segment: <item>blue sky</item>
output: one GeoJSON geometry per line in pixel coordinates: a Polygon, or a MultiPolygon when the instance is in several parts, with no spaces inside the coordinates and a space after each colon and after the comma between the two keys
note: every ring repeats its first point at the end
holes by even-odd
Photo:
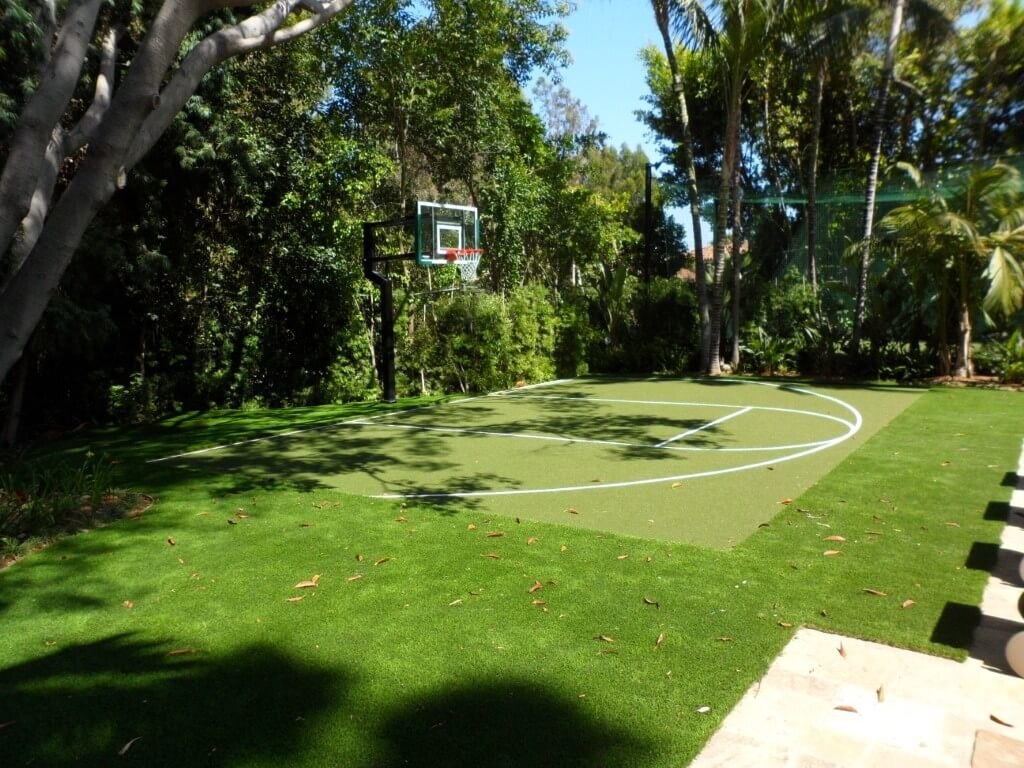
{"type": "Polygon", "coordinates": [[[610,144],[618,146],[624,143],[633,148],[640,144],[652,161],[657,161],[655,147],[644,127],[634,118],[634,111],[645,108],[642,98],[647,92],[643,67],[639,59],[639,51],[646,45],[660,40],[649,2],[645,0],[578,0],[578,9],[563,22],[570,32],[568,47],[574,61],[563,73],[564,84],[598,121],[601,129],[608,134],[610,144]]]}
{"type": "MultiPolygon", "coordinates": [[[[577,0],[577,10],[563,21],[570,33],[567,46],[574,62],[562,72],[563,83],[598,121],[600,129],[607,133],[609,144],[616,147],[625,144],[632,148],[640,146],[652,163],[660,160],[655,143],[645,127],[634,116],[635,111],[648,108],[642,98],[648,93],[644,69],[639,57],[640,49],[649,44],[662,45],[649,0],[577,0]]],[[[687,247],[692,248],[689,216],[676,207],[668,213],[685,228],[687,247]]],[[[702,228],[704,242],[711,242],[710,226],[705,222],[702,228]]]]}

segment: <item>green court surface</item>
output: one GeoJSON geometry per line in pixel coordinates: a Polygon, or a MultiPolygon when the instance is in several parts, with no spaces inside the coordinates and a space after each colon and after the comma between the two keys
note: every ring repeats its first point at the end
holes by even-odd
{"type": "Polygon", "coordinates": [[[302,489],[331,488],[369,496],[412,499],[451,510],[472,509],[641,537],[725,547],[739,543],[909,405],[920,392],[896,387],[838,387],[746,379],[621,379],[590,377],[560,381],[365,418],[157,459],[160,463],[200,477],[221,476],[235,492],[282,485],[302,489]]]}

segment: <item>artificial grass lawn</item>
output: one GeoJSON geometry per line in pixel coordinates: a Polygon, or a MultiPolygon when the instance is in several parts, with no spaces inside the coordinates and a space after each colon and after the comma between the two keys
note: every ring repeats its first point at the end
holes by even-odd
{"type": "Polygon", "coordinates": [[[221,479],[224,493],[267,487],[328,488],[361,494],[441,494],[439,501],[459,510],[471,509],[647,538],[722,547],[734,546],[774,515],[781,500],[797,496],[917,398],[922,391],[893,386],[841,387],[741,379],[708,379],[583,377],[487,397],[471,398],[360,418],[338,417],[330,427],[288,434],[279,439],[242,441],[187,456],[150,455],[207,484],[211,475],[221,479]],[[569,506],[580,514],[566,518],[569,506]],[[734,494],[738,482],[745,492],[734,494]]]}
{"type": "MultiPolygon", "coordinates": [[[[0,691],[0,750],[7,764],[292,766],[672,766],[686,763],[785,643],[801,623],[952,656],[962,655],[985,580],[984,555],[998,539],[1010,492],[1004,473],[1014,467],[1024,429],[1018,393],[933,389],[765,526],[733,550],[715,550],[622,536],[450,507],[376,502],[322,488],[268,487],[224,494],[230,476],[201,482],[168,469],[145,469],[146,485],[159,502],[142,517],[62,541],[0,573],[0,691]],[[292,587],[320,573],[316,588],[292,587]],[[140,736],[120,758],[117,750],[140,736]]],[[[137,444],[142,455],[163,444],[160,430],[115,432],[109,440],[137,444]]],[[[246,415],[229,415],[229,428],[210,415],[205,428],[246,435],[246,415]]],[[[175,447],[208,442],[180,422],[171,428],[175,447]]],[[[268,414],[255,413],[255,430],[267,430],[268,414]]]]}

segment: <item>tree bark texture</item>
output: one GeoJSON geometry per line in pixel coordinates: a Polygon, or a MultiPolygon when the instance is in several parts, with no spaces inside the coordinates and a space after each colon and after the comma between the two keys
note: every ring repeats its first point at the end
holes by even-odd
{"type": "Polygon", "coordinates": [[[699,194],[688,108],[684,86],[669,29],[668,4],[663,0],[652,2],[672,78],[673,90],[678,104],[681,134],[680,150],[682,151],[687,193],[691,218],[691,228],[694,247],[701,344],[701,369],[706,370],[709,363],[709,321],[710,317],[706,267],[703,256],[703,249],[699,194]]]}
{"type": "Polygon", "coordinates": [[[39,85],[21,114],[0,180],[0,255],[11,253],[13,269],[0,283],[0,382],[8,375],[42,316],[91,220],[124,181],[127,172],[151,149],[212,67],[239,54],[284,43],[325,23],[351,5],[354,0],[277,0],[240,22],[211,33],[194,46],[175,68],[182,42],[200,17],[214,10],[252,5],[242,0],[164,0],[118,88],[114,88],[112,72],[117,30],[106,38],[93,103],[73,130],[66,132],[61,123],[85,62],[102,0],[70,0],[60,25],[39,85]],[[87,144],[89,148],[59,200],[52,200],[54,184],[66,157],[87,144]],[[303,9],[310,13],[292,16],[303,9]]]}
{"type": "Polygon", "coordinates": [[[812,97],[812,134],[808,165],[807,216],[807,246],[809,277],[815,296],[818,290],[817,247],[817,198],[818,164],[821,135],[823,94],[827,62],[822,56],[816,64],[814,86],[812,97]]]}
{"type": "Polygon", "coordinates": [[[888,97],[894,75],[896,57],[906,0],[894,0],[892,21],[885,54],[875,117],[871,159],[868,172],[865,195],[864,226],[861,247],[861,255],[855,308],[853,334],[851,343],[853,354],[857,356],[862,335],[866,303],[867,284],[871,261],[871,247],[880,161],[888,109],[888,97]]]}
{"type": "Polygon", "coordinates": [[[721,375],[721,340],[724,302],[725,240],[728,223],[732,181],[737,158],[742,105],[741,76],[735,74],[730,88],[725,139],[716,213],[714,249],[714,274],[712,286],[712,302],[711,306],[708,373],[714,376],[721,375]]]}

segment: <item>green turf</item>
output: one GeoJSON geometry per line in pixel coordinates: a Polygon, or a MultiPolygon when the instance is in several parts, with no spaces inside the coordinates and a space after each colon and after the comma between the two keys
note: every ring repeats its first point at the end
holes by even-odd
{"type": "MultiPolygon", "coordinates": [[[[230,476],[204,483],[169,466],[136,463],[153,452],[209,443],[204,429],[240,437],[269,430],[272,413],[212,415],[202,428],[180,422],[157,429],[114,432],[91,447],[120,451],[126,476],[158,496],[158,503],[138,521],[126,521],[60,542],[0,573],[0,687],[0,753],[9,765],[420,766],[684,766],[792,634],[791,625],[806,624],[954,656],[963,654],[972,606],[977,606],[986,575],[979,567],[999,535],[1011,490],[1003,476],[1014,467],[1024,429],[1018,393],[938,390],[928,392],[744,543],[730,551],[664,543],[451,506],[375,501],[288,479],[292,466],[282,462],[280,478],[231,491],[230,476]],[[320,573],[316,588],[292,587],[320,573]],[[138,736],[125,756],[116,752],[138,736]]],[[[359,415],[341,408],[302,414],[313,422],[359,415]]],[[[733,482],[732,497],[748,493],[751,485],[733,482]]]]}
{"type": "Polygon", "coordinates": [[[472,509],[623,534],[721,547],[737,544],[780,509],[779,502],[798,495],[915,399],[921,392],[894,387],[844,388],[729,380],[686,380],[659,378],[638,381],[591,377],[490,397],[447,402],[364,419],[340,418],[331,426],[275,439],[222,446],[206,453],[172,458],[166,463],[204,483],[219,480],[231,491],[268,487],[331,488],[361,494],[438,494],[436,501],[455,509],[472,509]],[[843,437],[860,412],[864,422],[849,440],[799,458],[815,443],[843,437]],[[740,473],[746,490],[739,498],[732,493],[740,473]],[[721,499],[728,498],[728,515],[721,514],[721,499]],[[484,495],[447,496],[467,492],[484,495]]]}

